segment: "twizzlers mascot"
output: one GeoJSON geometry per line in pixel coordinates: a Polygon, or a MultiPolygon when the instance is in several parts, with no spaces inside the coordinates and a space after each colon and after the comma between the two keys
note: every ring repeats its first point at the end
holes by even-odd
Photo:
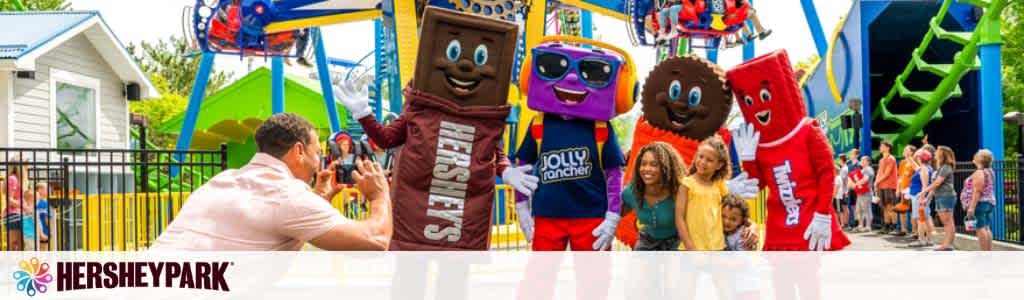
{"type": "Polygon", "coordinates": [[[528,189],[526,196],[532,198],[532,207],[525,197],[517,197],[517,212],[520,217],[520,224],[528,239],[532,239],[532,249],[542,251],[564,251],[567,246],[574,251],[608,250],[614,238],[615,229],[620,219],[622,172],[625,161],[612,126],[608,121],[618,114],[628,111],[634,102],[635,68],[627,52],[609,44],[573,36],[548,36],[543,38],[521,70],[520,87],[527,96],[528,107],[540,113],[530,122],[529,131],[516,155],[520,164],[532,165],[540,180],[535,189],[528,189]],[[585,48],[575,44],[587,44],[595,47],[585,48]]]}
{"type": "MultiPolygon", "coordinates": [[[[723,127],[732,108],[733,96],[724,71],[712,62],[694,55],[668,58],[655,66],[646,78],[641,96],[642,110],[643,114],[637,122],[633,135],[632,149],[624,176],[624,182],[630,183],[639,148],[654,142],[666,142],[678,151],[687,165],[691,163],[697,149],[702,141],[716,134],[720,135],[727,145],[730,141],[730,132],[723,127]]],[[[747,180],[748,175],[737,171],[732,174],[739,174],[728,182],[729,190],[746,198],[755,198],[757,183],[753,180],[747,180]]],[[[638,233],[635,222],[636,213],[632,212],[623,218],[619,225],[616,236],[626,245],[635,246],[638,237],[638,233]]]]}
{"type": "Polygon", "coordinates": [[[809,250],[840,250],[850,243],[838,224],[831,202],[834,184],[833,151],[818,123],[809,117],[786,52],[781,50],[754,59],[737,66],[726,73],[746,122],[733,136],[736,148],[745,171],[760,181],[759,188],[769,187],[771,191],[767,204],[767,217],[764,249],[788,251],[809,250]]]}
{"type": "Polygon", "coordinates": [[[488,250],[495,178],[510,165],[501,148],[502,137],[510,107],[506,102],[513,68],[514,49],[519,28],[513,23],[428,6],[424,14],[414,79],[404,91],[406,105],[400,116],[388,126],[379,125],[373,116],[364,90],[358,92],[354,82],[347,82],[336,88],[336,94],[362,126],[372,141],[385,148],[402,146],[396,155],[391,193],[393,203],[394,233],[390,246],[391,250],[488,250]]]}

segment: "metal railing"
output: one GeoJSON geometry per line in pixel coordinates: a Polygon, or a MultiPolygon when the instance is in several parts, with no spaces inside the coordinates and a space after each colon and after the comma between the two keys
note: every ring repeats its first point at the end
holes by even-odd
{"type": "Polygon", "coordinates": [[[4,183],[0,191],[1,207],[7,220],[22,219],[19,231],[10,226],[20,226],[15,222],[0,224],[0,249],[9,250],[108,251],[133,251],[147,248],[172,220],[189,194],[207,180],[226,168],[227,148],[223,146],[217,151],[199,151],[94,149],[0,148],[0,170],[3,174],[4,183]],[[49,235],[44,240],[44,234],[24,234],[33,227],[44,227],[44,222],[49,228],[49,235]],[[35,190],[37,183],[47,183],[47,189],[41,193],[35,190]],[[171,170],[181,170],[178,176],[170,177],[171,170]],[[12,240],[11,233],[17,234],[21,240],[12,240]],[[38,200],[46,199],[47,204],[41,207],[38,200]],[[182,161],[173,158],[179,154],[184,154],[182,161]],[[47,220],[40,220],[41,212],[48,216],[47,220]],[[15,170],[20,170],[22,176],[14,176],[15,170]],[[20,194],[17,185],[22,187],[20,194]]]}
{"type": "MultiPolygon", "coordinates": [[[[10,241],[8,224],[0,224],[0,250],[110,251],[136,251],[146,249],[173,220],[192,191],[226,168],[227,158],[226,147],[222,146],[218,151],[184,151],[186,159],[180,161],[173,159],[178,152],[171,150],[115,150],[107,149],[91,150],[0,148],[0,170],[6,179],[11,170],[22,169],[26,175],[18,184],[27,188],[20,197],[5,182],[0,189],[0,211],[7,212],[7,205],[21,206],[11,213],[22,216],[34,216],[36,226],[42,225],[38,220],[39,212],[45,211],[48,216],[49,234],[47,243],[43,243],[41,234],[27,240],[23,234],[19,244],[10,241]],[[41,182],[47,183],[46,197],[23,197],[36,194],[32,187],[41,182]],[[48,203],[37,211],[32,211],[34,198],[45,198],[48,203]],[[178,169],[180,175],[171,178],[172,169],[178,169]]],[[[505,251],[529,250],[529,245],[519,227],[512,187],[505,185],[496,185],[493,205],[490,249],[505,251]]],[[[347,218],[356,220],[365,219],[369,212],[367,204],[356,189],[348,188],[339,193],[330,203],[347,218]]],[[[751,218],[763,225],[765,214],[765,202],[763,193],[751,201],[751,218]]],[[[616,241],[615,250],[630,250],[627,246],[616,241]]]]}

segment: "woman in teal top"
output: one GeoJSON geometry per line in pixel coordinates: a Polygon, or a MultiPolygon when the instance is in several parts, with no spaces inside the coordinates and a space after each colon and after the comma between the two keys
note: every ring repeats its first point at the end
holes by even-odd
{"type": "Polygon", "coordinates": [[[634,164],[633,176],[632,180],[625,188],[622,195],[624,205],[623,214],[627,214],[632,210],[637,210],[637,218],[639,233],[639,238],[634,251],[676,251],[680,240],[674,223],[675,204],[674,200],[681,186],[681,181],[685,174],[685,166],[682,159],[676,150],[669,144],[662,142],[655,142],[640,149],[638,154],[639,162],[634,164]]]}

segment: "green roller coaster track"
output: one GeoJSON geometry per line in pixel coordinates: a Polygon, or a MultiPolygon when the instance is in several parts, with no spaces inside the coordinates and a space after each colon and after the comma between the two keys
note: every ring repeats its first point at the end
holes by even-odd
{"type": "Polygon", "coordinates": [[[873,133],[873,138],[892,141],[896,149],[900,149],[914,138],[923,136],[923,128],[930,121],[942,118],[941,107],[948,99],[962,96],[963,92],[959,85],[960,80],[970,71],[979,69],[978,55],[979,45],[1000,40],[999,33],[1000,17],[1009,0],[958,0],[984,9],[984,14],[973,32],[953,32],[945,30],[940,26],[950,7],[952,0],[944,2],[938,13],[929,21],[929,29],[919,45],[912,53],[911,60],[900,75],[898,75],[892,88],[880,101],[878,107],[872,114],[873,119],[882,119],[899,124],[900,128],[892,133],[873,133]],[[937,38],[963,45],[963,49],[955,54],[952,64],[934,64],[926,62],[922,57],[932,41],[937,38]],[[943,79],[932,91],[912,91],[903,85],[915,70],[933,74],[943,79]],[[914,101],[921,105],[915,112],[908,114],[898,114],[890,112],[888,106],[897,97],[914,101]]]}

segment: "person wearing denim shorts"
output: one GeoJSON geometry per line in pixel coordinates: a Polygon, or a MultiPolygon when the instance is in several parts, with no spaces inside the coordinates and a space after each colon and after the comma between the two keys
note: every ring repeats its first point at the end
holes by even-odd
{"type": "Polygon", "coordinates": [[[993,187],[994,176],[991,166],[993,159],[993,155],[988,149],[981,149],[974,155],[973,162],[977,169],[966,182],[972,183],[973,192],[968,203],[963,203],[967,211],[968,216],[974,216],[976,222],[975,229],[975,233],[978,239],[980,249],[984,251],[992,251],[992,233],[990,227],[992,220],[991,215],[996,202],[993,187]]]}
{"type": "Polygon", "coordinates": [[[956,193],[953,186],[953,174],[955,166],[955,156],[951,148],[944,146],[939,146],[936,151],[934,160],[936,171],[932,174],[930,183],[928,187],[924,188],[923,193],[930,193],[928,196],[934,200],[935,208],[944,228],[945,233],[942,244],[935,250],[942,251],[948,251],[953,250],[952,245],[955,234],[955,224],[953,218],[953,209],[957,202],[956,193]]]}

